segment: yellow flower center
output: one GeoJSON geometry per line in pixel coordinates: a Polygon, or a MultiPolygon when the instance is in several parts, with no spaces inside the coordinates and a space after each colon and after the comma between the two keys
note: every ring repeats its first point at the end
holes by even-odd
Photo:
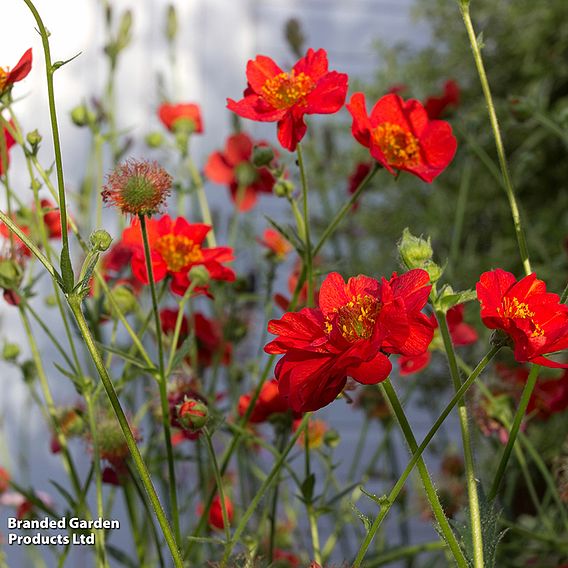
{"type": "Polygon", "coordinates": [[[417,139],[414,135],[397,124],[385,122],[376,127],[373,131],[372,135],[375,142],[379,147],[384,155],[389,165],[398,168],[405,166],[411,166],[417,163],[419,156],[419,143],[417,139]]]}
{"type": "Polygon", "coordinates": [[[5,87],[8,74],[7,70],[3,69],[5,68],[0,67],[0,92],[2,92],[3,91],[5,87]]]}
{"type": "Polygon", "coordinates": [[[533,328],[532,337],[543,336],[544,332],[538,323],[534,322],[533,318],[536,312],[531,311],[527,303],[521,302],[515,297],[510,298],[506,297],[502,301],[502,307],[496,311],[503,317],[525,319],[529,319],[533,328]]]}
{"type": "Polygon", "coordinates": [[[325,325],[325,333],[330,334],[335,324],[345,339],[351,342],[361,339],[368,339],[372,335],[377,316],[381,307],[376,298],[368,295],[364,296],[360,295],[355,296],[345,305],[335,309],[331,317],[326,318],[325,325]]]}
{"type": "Polygon", "coordinates": [[[296,75],[293,70],[289,73],[281,73],[272,78],[268,79],[261,90],[264,98],[272,107],[279,109],[283,109],[288,108],[301,101],[312,91],[315,86],[313,79],[302,72],[296,75]]]}
{"type": "Polygon", "coordinates": [[[193,263],[201,261],[203,256],[200,246],[186,236],[182,235],[167,234],[159,238],[155,244],[155,248],[166,263],[167,267],[170,272],[177,272],[193,263]]]}

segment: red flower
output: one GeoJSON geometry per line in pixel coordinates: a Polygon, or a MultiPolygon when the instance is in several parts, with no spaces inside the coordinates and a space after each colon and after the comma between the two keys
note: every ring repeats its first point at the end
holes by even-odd
{"type": "Polygon", "coordinates": [[[460,96],[460,90],[458,84],[452,80],[448,80],[444,86],[444,92],[442,96],[436,97],[430,97],[426,99],[424,106],[429,118],[432,120],[438,119],[448,107],[458,107],[460,96]]]}
{"type": "MultiPolygon", "coordinates": [[[[264,383],[262,387],[258,398],[249,419],[249,423],[259,423],[268,421],[274,415],[287,413],[291,410],[287,400],[280,395],[278,388],[278,382],[273,379],[264,383]]],[[[250,405],[253,393],[241,395],[239,399],[238,408],[238,412],[240,416],[244,416],[250,405]]]]}
{"type": "MultiPolygon", "coordinates": [[[[0,145],[0,176],[4,174],[5,171],[9,165],[10,161],[9,156],[9,151],[11,147],[15,145],[15,141],[8,128],[4,126],[2,129],[2,136],[4,137],[6,150],[6,163],[4,164],[3,152],[0,145]]],[[[13,121],[9,121],[11,127],[14,128],[14,124],[13,121]]]]}
{"type": "Polygon", "coordinates": [[[447,122],[429,119],[425,110],[419,101],[412,99],[405,101],[396,94],[387,94],[378,101],[368,115],[366,109],[365,97],[363,93],[355,93],[347,107],[353,118],[352,133],[356,140],[369,149],[372,156],[393,175],[397,169],[407,171],[417,176],[424,181],[431,182],[448,166],[455,154],[457,143],[450,126],[447,122]]]}
{"type": "MultiPolygon", "coordinates": [[[[223,530],[224,526],[221,502],[219,495],[216,495],[213,500],[209,511],[208,522],[211,527],[223,530]]],[[[226,494],[224,498],[227,516],[229,523],[233,521],[234,513],[233,504],[226,494]]],[[[201,516],[203,513],[204,509],[202,504],[198,504],[197,509],[197,514],[201,516]]]]}
{"type": "MultiPolygon", "coordinates": [[[[183,218],[179,217],[174,221],[167,214],[157,220],[147,219],[146,223],[151,252],[154,279],[157,283],[168,275],[172,277],[171,291],[182,296],[190,285],[188,273],[192,266],[201,265],[205,267],[213,280],[235,281],[235,274],[233,270],[220,264],[233,260],[232,248],[226,247],[203,248],[202,244],[211,227],[205,224],[190,224],[183,218]]],[[[142,237],[139,221],[135,217],[130,227],[124,230],[122,237],[123,243],[131,248],[133,253],[131,263],[134,276],[144,284],[149,284],[146,267],[142,237]]],[[[195,290],[204,292],[206,288],[199,288],[195,290]]]]}
{"type": "Polygon", "coordinates": [[[347,91],[348,78],[346,74],[328,70],[327,52],[320,48],[317,52],[310,48],[304,57],[297,62],[289,73],[284,72],[271,58],[261,55],[248,62],[246,72],[248,85],[244,93],[244,98],[239,101],[228,99],[227,107],[241,117],[264,122],[278,122],[278,140],[284,148],[293,151],[304,136],[307,128],[304,118],[305,114],[331,114],[337,112],[343,106],[347,91]]]}
{"type": "Polygon", "coordinates": [[[20,59],[14,68],[10,71],[6,68],[0,67],[0,94],[2,94],[10,88],[13,84],[22,80],[29,74],[32,66],[32,50],[30,47],[20,59]]]}
{"type": "Polygon", "coordinates": [[[59,209],[50,199],[43,199],[39,202],[43,211],[43,220],[47,230],[48,238],[61,238],[62,234],[59,209]]]}
{"type": "Polygon", "coordinates": [[[400,376],[405,376],[417,373],[427,367],[431,360],[431,352],[427,350],[419,356],[400,356],[398,360],[399,366],[399,372],[400,376]]]}
{"type": "Polygon", "coordinates": [[[268,249],[268,255],[276,260],[283,261],[286,257],[293,249],[292,245],[280,233],[274,229],[269,228],[264,231],[262,239],[256,239],[260,244],[268,249]]]}
{"type": "Polygon", "coordinates": [[[392,367],[386,353],[418,355],[426,350],[433,336],[433,327],[426,316],[420,312],[427,300],[430,288],[427,271],[416,269],[399,276],[394,274],[390,281],[383,279],[381,283],[363,275],[351,279],[346,283],[338,273],[330,273],[321,286],[319,297],[319,308],[305,308],[297,313],[287,313],[279,320],[269,321],[268,331],[278,336],[264,348],[268,354],[284,354],[275,369],[281,395],[288,399],[293,410],[297,412],[316,410],[332,402],[343,389],[349,376],[363,384],[376,384],[388,376],[392,367]]]}
{"type": "MultiPolygon", "coordinates": [[[[561,376],[557,378],[539,379],[536,383],[527,408],[527,414],[534,414],[539,418],[543,420],[550,418],[553,414],[565,411],[568,407],[568,370],[565,370],[561,376]]],[[[519,397],[521,391],[528,379],[529,371],[526,367],[522,366],[511,368],[501,364],[496,364],[496,370],[499,376],[506,382],[518,388],[519,397]]]]}
{"type": "MultiPolygon", "coordinates": [[[[272,194],[275,179],[267,167],[256,168],[252,162],[253,148],[255,144],[251,138],[245,133],[240,133],[228,137],[224,152],[215,152],[209,157],[204,170],[208,178],[217,183],[229,185],[232,199],[239,211],[247,211],[254,207],[257,201],[257,193],[263,193],[272,194]]],[[[256,146],[268,146],[267,142],[256,142],[256,146]]]]}
{"type": "Polygon", "coordinates": [[[4,493],[8,488],[9,486],[10,479],[10,475],[7,470],[2,467],[0,467],[0,494],[4,493]]]}
{"type": "MultiPolygon", "coordinates": [[[[288,279],[288,290],[291,295],[293,295],[299,280],[302,268],[302,264],[299,260],[295,265],[288,279]]],[[[296,304],[296,308],[306,306],[308,289],[307,282],[304,282],[299,292],[296,304]]],[[[283,310],[288,310],[292,299],[290,299],[281,294],[278,293],[274,295],[274,302],[283,310]]],[[[316,287],[314,291],[314,299],[317,304],[319,295],[319,291],[316,287]]],[[[315,261],[317,265],[318,260],[316,257],[315,261]]]]}
{"type": "MultiPolygon", "coordinates": [[[[348,192],[351,196],[356,192],[360,185],[370,172],[372,168],[372,164],[365,162],[359,162],[351,174],[348,179],[348,192]]],[[[358,202],[353,204],[353,209],[357,209],[359,206],[358,202]]]]}
{"type": "Polygon", "coordinates": [[[159,108],[158,115],[161,121],[168,130],[173,131],[181,125],[189,123],[193,133],[202,133],[203,129],[201,111],[198,105],[190,103],[184,103],[174,104],[164,103],[159,108]]]}
{"type": "Polygon", "coordinates": [[[566,349],[568,345],[568,306],[560,303],[558,294],[546,292],[546,284],[533,274],[526,276],[517,282],[513,274],[501,269],[497,269],[482,274],[476,288],[481,307],[481,317],[484,324],[491,329],[500,329],[509,335],[514,345],[514,357],[519,362],[529,362],[550,367],[568,367],[568,363],[564,364],[547,359],[544,355],[566,349]]]}

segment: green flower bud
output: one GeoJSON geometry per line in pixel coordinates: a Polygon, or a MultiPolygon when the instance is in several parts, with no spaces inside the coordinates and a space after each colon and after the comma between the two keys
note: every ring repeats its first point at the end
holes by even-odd
{"type": "Polygon", "coordinates": [[[151,132],[146,135],[145,140],[147,146],[151,148],[158,148],[162,146],[164,139],[163,135],[159,132],[151,132]]]}
{"type": "Polygon", "coordinates": [[[20,287],[23,276],[23,269],[17,262],[11,259],[2,259],[0,262],[0,288],[7,290],[14,290],[20,287]]]}
{"type": "Polygon", "coordinates": [[[272,148],[268,146],[256,146],[253,151],[253,155],[252,159],[253,163],[256,167],[268,166],[274,159],[274,152],[272,148]]]}
{"type": "Polygon", "coordinates": [[[103,252],[107,250],[110,246],[113,239],[107,231],[103,229],[99,229],[90,234],[90,242],[92,250],[99,252],[103,252]]]}
{"type": "Polygon", "coordinates": [[[430,282],[433,283],[437,282],[443,274],[444,269],[431,260],[428,260],[423,264],[421,268],[427,271],[430,277],[430,282]]]}
{"type": "Polygon", "coordinates": [[[275,184],[273,189],[273,193],[278,197],[285,198],[290,198],[294,191],[295,187],[293,183],[288,180],[283,179],[279,179],[275,184]]]}
{"type": "Polygon", "coordinates": [[[241,162],[236,166],[235,171],[235,175],[237,182],[239,186],[244,188],[249,186],[253,184],[258,178],[258,173],[255,167],[251,163],[247,162],[241,162]]]}
{"type": "Polygon", "coordinates": [[[55,307],[57,304],[57,299],[55,295],[53,294],[46,296],[44,300],[46,306],[51,307],[55,307]]]}
{"type": "Polygon", "coordinates": [[[324,435],[324,444],[330,448],[334,448],[338,446],[341,440],[340,434],[336,430],[332,429],[327,431],[324,435]]]}
{"type": "Polygon", "coordinates": [[[31,360],[27,360],[22,363],[21,368],[23,375],[24,381],[28,384],[32,384],[35,380],[37,375],[36,364],[31,360]]]}
{"type": "Polygon", "coordinates": [[[174,5],[170,4],[167,8],[166,28],[165,33],[168,42],[173,42],[177,35],[178,29],[178,24],[177,13],[174,5]]]}
{"type": "Polygon", "coordinates": [[[95,121],[95,117],[93,113],[84,105],[80,105],[71,110],[71,118],[74,124],[79,127],[84,127],[95,121]]]}
{"type": "Polygon", "coordinates": [[[433,250],[430,243],[430,237],[426,240],[420,237],[416,237],[411,234],[408,228],[405,228],[401,239],[398,244],[398,250],[401,260],[408,269],[423,268],[426,263],[430,261],[433,255],[433,250]]]}
{"type": "Polygon", "coordinates": [[[132,18],[132,14],[131,10],[126,10],[123,14],[121,19],[119,28],[118,33],[117,46],[118,52],[124,49],[130,44],[131,38],[132,18]]]}
{"type": "Polygon", "coordinates": [[[3,349],[2,356],[4,360],[9,361],[15,361],[20,354],[20,348],[18,344],[12,343],[5,343],[3,349]]]}
{"type": "Polygon", "coordinates": [[[27,134],[26,139],[29,144],[34,148],[37,148],[39,144],[40,144],[42,140],[42,137],[38,130],[36,129],[27,134]]]}
{"type": "Polygon", "coordinates": [[[304,51],[303,47],[306,39],[302,31],[301,25],[299,20],[295,18],[291,18],[286,22],[285,29],[285,37],[288,44],[293,53],[298,57],[301,57],[304,51]]]}
{"type": "Polygon", "coordinates": [[[206,267],[202,265],[194,265],[189,271],[188,275],[190,282],[196,286],[202,287],[207,286],[210,280],[210,274],[206,267]]]}
{"type": "MultiPolygon", "coordinates": [[[[109,291],[117,307],[124,315],[135,311],[138,301],[134,293],[128,285],[120,284],[109,291]]],[[[109,314],[116,319],[118,316],[113,306],[113,302],[111,302],[110,298],[106,297],[103,305],[105,312],[109,314]]]]}

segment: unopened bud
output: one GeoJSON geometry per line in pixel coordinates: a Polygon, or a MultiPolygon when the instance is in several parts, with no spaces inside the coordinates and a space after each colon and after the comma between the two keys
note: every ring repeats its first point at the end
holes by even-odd
{"type": "Polygon", "coordinates": [[[35,129],[27,134],[26,138],[27,142],[31,145],[33,150],[35,151],[38,147],[42,140],[42,136],[41,135],[37,129],[35,129]]]}
{"type": "Polygon", "coordinates": [[[90,242],[92,250],[99,252],[103,252],[107,250],[110,246],[113,239],[107,231],[103,229],[99,229],[94,231],[90,236],[90,242]]]}
{"type": "Polygon", "coordinates": [[[188,275],[190,282],[200,287],[207,286],[210,280],[210,274],[206,267],[202,265],[195,265],[189,270],[188,275]]]}
{"type": "Polygon", "coordinates": [[[420,237],[416,237],[409,232],[408,228],[405,228],[401,239],[398,244],[398,250],[401,260],[408,269],[423,268],[426,263],[431,260],[433,254],[433,250],[430,243],[430,237],[426,240],[420,237]]]}
{"type": "Polygon", "coordinates": [[[126,48],[129,44],[131,40],[132,16],[131,10],[126,10],[123,14],[121,19],[119,28],[118,35],[117,47],[119,51],[126,48]]]}
{"type": "Polygon", "coordinates": [[[258,173],[255,167],[250,163],[245,161],[238,164],[235,169],[235,175],[237,182],[239,186],[245,188],[251,186],[258,178],[258,173]]]}
{"type": "Polygon", "coordinates": [[[23,378],[25,383],[30,384],[34,382],[36,378],[37,374],[36,366],[33,360],[27,360],[22,363],[21,367],[23,378]]]}
{"type": "Polygon", "coordinates": [[[295,18],[291,18],[286,22],[285,29],[285,37],[291,50],[296,56],[301,57],[303,52],[303,48],[305,41],[305,37],[302,31],[300,21],[295,18]]]}
{"type": "Polygon", "coordinates": [[[147,134],[145,138],[146,145],[151,148],[158,148],[162,146],[164,139],[163,135],[158,132],[152,132],[147,134]]]}
{"type": "Polygon", "coordinates": [[[253,156],[252,160],[254,165],[257,167],[268,166],[274,159],[274,153],[273,149],[269,146],[256,146],[253,151],[253,156]]]}
{"type": "Polygon", "coordinates": [[[21,266],[15,261],[11,259],[2,259],[0,262],[0,288],[7,290],[15,290],[20,286],[23,276],[23,271],[21,266]]]}
{"type": "Polygon", "coordinates": [[[177,13],[174,5],[170,4],[167,8],[167,12],[166,27],[165,33],[167,40],[171,43],[176,38],[178,30],[178,24],[177,13]]]}
{"type": "Polygon", "coordinates": [[[202,428],[206,425],[208,418],[208,407],[204,402],[194,399],[186,399],[185,401],[176,407],[177,411],[177,419],[180,425],[185,429],[191,432],[194,432],[202,428]]]}
{"type": "Polygon", "coordinates": [[[278,197],[285,198],[290,198],[294,191],[294,184],[288,180],[283,179],[279,179],[275,184],[273,189],[273,193],[278,197]]]}
{"type": "Polygon", "coordinates": [[[2,355],[3,359],[7,361],[15,361],[20,354],[20,348],[18,344],[12,343],[5,343],[3,348],[2,355]]]}
{"type": "Polygon", "coordinates": [[[104,310],[114,318],[119,317],[113,305],[116,305],[117,309],[123,314],[127,314],[132,312],[136,309],[138,301],[132,290],[128,285],[122,284],[118,284],[109,292],[112,297],[113,302],[107,297],[104,301],[104,310]]]}
{"type": "Polygon", "coordinates": [[[324,435],[324,443],[327,447],[334,448],[338,446],[341,440],[340,434],[335,430],[333,429],[328,431],[324,435]]]}
{"type": "Polygon", "coordinates": [[[84,105],[80,105],[71,110],[71,118],[73,122],[76,126],[83,127],[88,125],[95,120],[94,114],[84,105]]]}

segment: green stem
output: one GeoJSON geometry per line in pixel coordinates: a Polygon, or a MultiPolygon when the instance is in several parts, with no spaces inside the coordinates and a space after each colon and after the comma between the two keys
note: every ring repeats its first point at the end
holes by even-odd
{"type": "Polygon", "coordinates": [[[522,420],[524,416],[538,377],[539,365],[533,365],[530,372],[521,397],[517,411],[515,415],[507,443],[498,466],[488,497],[490,501],[496,497],[503,479],[507,465],[509,459],[519,431],[522,420]]]}
{"type": "Polygon", "coordinates": [[[442,550],[444,547],[444,542],[436,541],[426,543],[400,547],[388,551],[382,554],[378,557],[367,559],[366,568],[377,568],[405,558],[413,558],[422,553],[442,550]]]}
{"type": "Polygon", "coordinates": [[[338,212],[330,223],[326,228],[313,250],[313,256],[317,255],[327,240],[334,232],[337,227],[345,216],[350,211],[362,192],[367,186],[376,173],[381,167],[378,163],[373,168],[365,178],[361,182],[357,189],[349,199],[338,212]]]}
{"type": "Polygon", "coordinates": [[[168,465],[170,502],[175,535],[178,543],[181,542],[181,532],[180,528],[174,456],[171,438],[170,413],[167,391],[167,380],[165,372],[161,322],[151,257],[151,252],[148,237],[145,216],[141,215],[139,217],[144,249],[146,265],[150,287],[152,302],[152,306],[155,322],[158,351],[159,385],[159,390],[161,406],[162,420],[168,465]]]}
{"type": "Polygon", "coordinates": [[[422,442],[414,452],[410,461],[397,482],[391,491],[387,498],[387,502],[381,509],[361,545],[353,564],[352,568],[359,568],[371,543],[395,501],[402,490],[407,479],[426,448],[447,417],[458,402],[471,386],[500,349],[497,347],[493,347],[478,364],[471,374],[448,404],[427,434],[422,442]]]}
{"type": "MultiPolygon", "coordinates": [[[[268,561],[270,565],[273,561],[273,557],[274,553],[276,532],[277,520],[277,512],[279,492],[280,482],[280,475],[278,475],[276,480],[272,498],[270,513],[270,533],[269,538],[268,561]]],[[[286,441],[287,434],[287,430],[279,430],[277,436],[276,445],[279,455],[283,452],[286,441]]]]}
{"type": "Polygon", "coordinates": [[[293,448],[298,438],[304,431],[312,412],[308,412],[304,416],[297,429],[284,450],[274,464],[272,469],[258,490],[251,503],[243,515],[235,531],[231,540],[227,544],[220,566],[222,568],[226,567],[232,551],[234,547],[238,542],[250,519],[263,497],[274,481],[282,468],[288,455],[293,448]]]}
{"type": "Polygon", "coordinates": [[[160,526],[171,553],[176,568],[183,568],[183,562],[173,534],[155,489],[150,475],[117,395],[111,378],[104,364],[102,357],[97,348],[81,308],[81,300],[76,294],[68,295],[68,303],[78,325],[81,334],[97,370],[121,428],[138,474],[147,493],[160,526]]]}
{"type": "MultiPolygon", "coordinates": [[[[462,438],[466,476],[466,482],[468,490],[470,519],[471,524],[474,568],[483,568],[484,564],[483,553],[483,540],[479,499],[475,474],[473,454],[469,429],[468,414],[463,397],[458,403],[458,411],[462,438]]],[[[450,369],[451,376],[455,391],[459,390],[461,386],[461,381],[455,353],[445,313],[441,311],[435,311],[438,321],[450,369]]]]}
{"type": "Polygon", "coordinates": [[[53,76],[57,68],[52,64],[50,51],[49,38],[49,33],[46,29],[38,12],[31,0],[23,0],[35,18],[42,41],[45,58],[48,97],[55,158],[55,165],[57,174],[60,212],[60,220],[62,231],[61,271],[65,288],[68,292],[72,289],[74,282],[73,270],[70,256],[68,234],[65,229],[67,226],[67,212],[62,158],[60,140],[55,103],[53,76]]]}
{"type": "Polygon", "coordinates": [[[311,244],[308,193],[308,185],[306,172],[304,164],[301,142],[297,144],[297,156],[302,188],[303,214],[303,226],[304,230],[303,234],[304,244],[304,263],[306,267],[307,293],[307,307],[313,306],[314,296],[313,263],[313,253],[311,244]]]}
{"type": "Polygon", "coordinates": [[[475,63],[486,102],[497,151],[502,176],[511,211],[520,254],[524,269],[527,275],[532,272],[529,257],[525,236],[523,229],[519,210],[510,175],[495,108],[481,53],[480,47],[472,23],[469,6],[469,0],[458,0],[460,9],[470,43],[475,63]]]}
{"type": "MultiPolygon", "coordinates": [[[[468,564],[441,505],[437,494],[424,460],[421,456],[417,462],[417,466],[426,494],[434,515],[445,540],[451,551],[457,564],[461,568],[467,568],[468,564]]],[[[404,437],[412,453],[415,453],[418,449],[418,445],[397,395],[388,378],[380,384],[385,394],[401,428],[404,437]]]]}
{"type": "Polygon", "coordinates": [[[195,188],[202,216],[203,222],[211,227],[211,228],[207,235],[208,247],[216,247],[216,240],[212,218],[207,198],[205,194],[203,181],[200,174],[191,157],[187,157],[187,163],[193,184],[195,188]]]}

